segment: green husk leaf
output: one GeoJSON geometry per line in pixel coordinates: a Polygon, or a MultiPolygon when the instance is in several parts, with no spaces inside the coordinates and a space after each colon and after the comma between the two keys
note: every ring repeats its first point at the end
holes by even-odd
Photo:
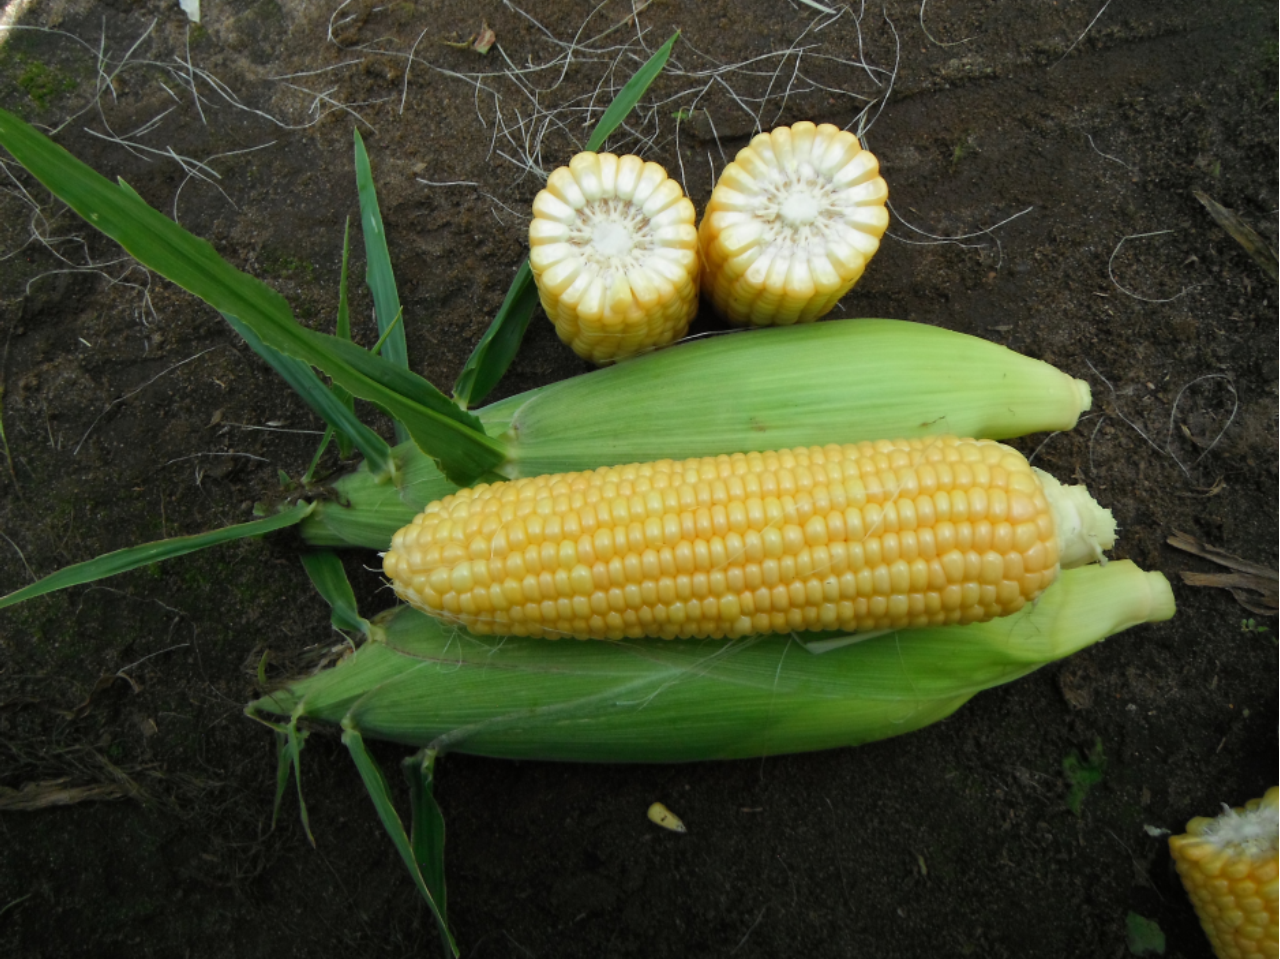
{"type": "Polygon", "coordinates": [[[448,929],[443,903],[437,902],[419,866],[414,847],[404,829],[403,823],[395,809],[388,783],[383,772],[365,746],[361,733],[354,723],[344,723],[342,740],[350,752],[384,827],[409,871],[415,885],[434,915],[447,950],[454,958],[460,954],[452,935],[448,929]]]}
{"type": "Polygon", "coordinates": [[[507,435],[511,458],[504,475],[525,476],[626,463],[868,440],[945,434],[998,439],[1039,431],[1071,429],[1090,404],[1089,386],[1052,367],[982,339],[923,324],[883,319],[851,319],[743,332],[686,343],[551,385],[517,408],[507,435]]]}
{"type": "Polygon", "coordinates": [[[58,590],[88,583],[213,546],[240,539],[256,537],[297,524],[311,513],[313,504],[303,502],[273,516],[200,534],[171,538],[107,553],[90,560],[70,566],[51,574],[28,586],[0,598],[0,609],[58,590]]]}
{"type": "Polygon", "coordinates": [[[896,631],[814,657],[785,635],[734,641],[644,640],[613,643],[477,637],[406,607],[376,621],[386,634],[334,668],[260,699],[252,709],[286,715],[299,708],[313,720],[356,725],[367,735],[416,746],[509,758],[620,762],[667,762],[750,757],[853,745],[912,731],[947,716],[979,691],[1010,681],[1133,625],[1170,618],[1174,610],[1172,591],[1161,573],[1145,573],[1127,560],[1069,570],[1037,602],[1017,614],[984,624],[896,631]]]}
{"type": "Polygon", "coordinates": [[[359,615],[354,594],[340,559],[332,552],[328,550],[302,554],[302,563],[316,589],[331,607],[331,623],[335,629],[362,633],[368,637],[370,630],[370,623],[359,615]]]}
{"type": "MultiPolygon", "coordinates": [[[[366,281],[373,297],[376,319],[381,337],[387,341],[382,345],[381,355],[390,362],[403,368],[408,368],[407,344],[403,326],[394,326],[401,313],[401,307],[369,159],[358,129],[353,128],[356,176],[366,257],[366,281]]],[[[396,438],[399,443],[409,438],[401,425],[396,423],[396,438]]]]}
{"type": "Polygon", "coordinates": [[[0,145],[90,224],[115,240],[143,264],[248,326],[269,346],[320,369],[352,394],[380,405],[405,426],[416,443],[438,459],[445,474],[464,485],[490,473],[504,461],[501,445],[484,436],[478,421],[424,379],[339,338],[311,331],[296,322],[285,300],[259,280],[240,272],[218,256],[209,243],[196,237],[141,201],[133,190],[114,185],[12,114],[0,109],[0,145]]]}
{"type": "Polygon", "coordinates": [[[393,463],[389,444],[356,417],[347,394],[347,403],[320,380],[311,366],[266,345],[251,328],[233,315],[223,312],[222,317],[245,341],[248,346],[271,366],[326,424],[358,449],[374,472],[383,478],[391,476],[393,463]]]}
{"type": "MultiPolygon", "coordinates": [[[[527,258],[521,265],[495,318],[471,354],[454,387],[454,398],[464,409],[484,399],[505,373],[517,352],[539,299],[527,258]]],[[[664,67],[679,36],[678,30],[627,82],[597,123],[585,147],[587,151],[597,151],[632,110],[664,67]]]]}
{"type": "Polygon", "coordinates": [[[408,523],[428,504],[458,490],[457,486],[446,479],[432,460],[410,443],[395,448],[392,454],[396,463],[397,484],[384,483],[363,464],[356,470],[338,480],[334,485],[335,499],[317,502],[315,511],[299,527],[304,539],[313,546],[332,547],[360,547],[381,550],[388,549],[393,534],[408,523]]]}

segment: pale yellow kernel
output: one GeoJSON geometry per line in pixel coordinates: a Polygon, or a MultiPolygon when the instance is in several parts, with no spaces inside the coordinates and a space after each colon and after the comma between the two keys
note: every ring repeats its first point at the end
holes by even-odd
{"type": "MultiPolygon", "coordinates": [[[[584,564],[577,564],[568,572],[568,581],[571,593],[580,596],[589,596],[594,588],[594,580],[591,568],[584,564]]],[[[560,595],[567,595],[562,590],[560,595]]]]}
{"type": "Polygon", "coordinates": [[[828,542],[828,530],[824,517],[813,515],[805,522],[802,533],[804,542],[811,546],[823,545],[828,542]]]}
{"type": "Polygon", "coordinates": [[[887,532],[880,537],[881,561],[886,564],[891,564],[898,561],[901,556],[901,551],[899,538],[897,533],[887,532]]]}
{"type": "Polygon", "coordinates": [[[1015,551],[1025,554],[1040,541],[1039,531],[1034,522],[1023,521],[1016,524],[1013,530],[1013,543],[1015,551]]]}
{"type": "Polygon", "coordinates": [[[1044,507],[1045,511],[1040,513],[1036,519],[1036,523],[1040,539],[1046,542],[1051,541],[1055,538],[1055,530],[1052,515],[1047,511],[1047,502],[1044,507]]]}
{"type": "Polygon", "coordinates": [[[878,536],[869,538],[862,545],[863,552],[865,559],[866,565],[873,568],[882,564],[883,560],[881,539],[878,536]]]}
{"type": "Polygon", "coordinates": [[[887,569],[889,580],[890,591],[896,594],[907,594],[911,588],[911,567],[906,561],[898,559],[888,564],[887,569]]]}
{"type": "Polygon", "coordinates": [[[943,609],[949,612],[956,612],[960,610],[963,598],[961,585],[956,584],[950,584],[941,593],[941,597],[943,609]]]}
{"type": "Polygon", "coordinates": [[[886,613],[892,627],[909,626],[910,606],[910,598],[905,595],[896,594],[889,597],[886,613]]]}
{"type": "Polygon", "coordinates": [[[689,573],[693,571],[694,567],[694,556],[692,544],[687,540],[682,540],[675,545],[673,552],[676,570],[681,573],[689,573]]]}
{"type": "Polygon", "coordinates": [[[940,557],[938,562],[948,584],[957,584],[963,581],[965,573],[965,554],[956,549],[952,549],[940,557]]]}
{"type": "Polygon", "coordinates": [[[602,616],[608,613],[610,609],[607,593],[597,590],[592,593],[587,597],[589,604],[590,611],[597,616],[602,616]]]}
{"type": "Polygon", "coordinates": [[[1044,544],[1040,542],[1036,542],[1031,548],[1025,551],[1023,555],[1025,568],[1028,573],[1037,573],[1046,567],[1046,552],[1044,544]]]}
{"type": "Polygon", "coordinates": [[[1034,520],[1038,513],[1034,500],[1028,493],[1036,491],[1035,480],[1021,475],[1014,477],[1012,485],[1016,485],[1018,480],[1025,479],[1030,490],[1020,488],[1010,492],[1008,500],[1008,520],[1016,526],[1034,520]]]}

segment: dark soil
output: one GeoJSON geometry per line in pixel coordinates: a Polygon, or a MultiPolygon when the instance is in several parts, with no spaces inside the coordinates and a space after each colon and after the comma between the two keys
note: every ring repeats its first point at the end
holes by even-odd
{"type": "MultiPolygon", "coordinates": [[[[676,65],[650,92],[663,106],[610,143],[682,171],[695,205],[756,124],[727,90],[759,108],[765,126],[807,118],[847,125],[888,80],[846,60],[898,71],[866,137],[888,180],[897,219],[844,315],[911,318],[983,336],[1058,365],[1094,384],[1096,408],[1073,433],[1018,441],[1041,467],[1086,481],[1124,529],[1116,554],[1173,579],[1181,611],[1172,623],[1140,628],[976,700],[934,728],[866,747],[760,761],[661,767],[592,767],[447,757],[437,787],[449,829],[450,914],[466,956],[1124,957],[1130,913],[1158,922],[1172,957],[1210,956],[1157,832],[1258,795],[1277,781],[1277,628],[1222,591],[1185,587],[1177,574],[1212,566],[1164,545],[1175,529],[1274,569],[1277,550],[1277,286],[1192,196],[1200,189],[1274,239],[1277,204],[1277,28],[1274,2],[892,2],[816,30],[814,9],[777,0],[655,1],[637,17],[650,51],[680,26],[676,65]],[[1097,749],[1106,757],[1103,778],[1071,812],[1063,760],[1097,749]],[[688,835],[661,833],[643,814],[658,799],[684,818],[688,835]],[[692,74],[764,57],[713,82],[692,74]],[[697,106],[678,136],[673,114],[697,106]]],[[[502,3],[249,1],[207,4],[205,24],[190,31],[176,3],[48,2],[0,47],[0,100],[108,176],[122,176],[146,198],[285,295],[305,323],[333,329],[344,219],[357,216],[350,130],[360,128],[373,158],[415,368],[447,390],[498,306],[524,254],[524,215],[541,179],[513,162],[528,148],[544,171],[566,161],[643,53],[634,21],[589,45],[568,69],[529,73],[538,101],[499,73],[559,56],[595,3],[529,4],[543,28],[502,3]],[[486,19],[499,41],[487,57],[441,44],[473,35],[486,19]],[[108,88],[97,87],[99,49],[115,64],[146,34],[108,88]],[[218,78],[244,109],[187,71],[175,56],[218,78]],[[169,150],[217,172],[191,178],[169,150]],[[493,73],[482,89],[444,71],[493,73]]],[[[0,612],[0,786],[100,787],[93,802],[0,815],[0,954],[29,957],[436,955],[439,940],[336,735],[312,734],[302,776],[318,848],[307,843],[291,796],[272,830],[275,748],[271,733],[241,716],[265,652],[278,673],[309,649],[337,641],[297,559],[298,542],[286,534],[184,558],[0,612]]],[[[119,260],[120,252],[55,203],[7,158],[0,207],[0,378],[6,456],[0,466],[0,593],[107,550],[238,522],[311,459],[318,423],[207,306],[119,260]]],[[[539,314],[502,394],[583,371],[539,314]]],[[[347,561],[366,611],[389,605],[367,554],[347,561]]],[[[583,44],[630,13],[630,4],[607,1],[578,38],[583,44]]],[[[357,339],[373,343],[370,298],[353,282],[357,339]]],[[[404,751],[374,744],[388,770],[404,751]]]]}

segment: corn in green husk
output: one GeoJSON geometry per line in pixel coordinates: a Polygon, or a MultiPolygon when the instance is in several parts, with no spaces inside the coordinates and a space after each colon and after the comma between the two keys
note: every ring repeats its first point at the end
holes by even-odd
{"type": "MultiPolygon", "coordinates": [[[[1047,364],[976,337],[907,321],[859,319],[755,331],[694,341],[509,398],[475,412],[489,435],[502,441],[508,457],[500,472],[510,478],[635,462],[943,434],[999,440],[1038,431],[1071,429],[1092,401],[1088,385],[1047,364]]],[[[424,453],[407,443],[395,450],[401,473],[394,484],[364,467],[335,483],[336,501],[324,503],[299,527],[305,539],[316,545],[387,548],[392,535],[431,502],[457,490],[424,453]]]]}
{"type": "Polygon", "coordinates": [[[1124,560],[1067,571],[1037,602],[1020,613],[983,624],[892,632],[815,655],[787,636],[731,641],[625,641],[613,643],[478,638],[403,606],[376,621],[371,640],[340,664],[253,702],[248,711],[339,724],[362,735],[430,749],[508,758],[616,762],[666,762],[742,758],[855,745],[912,731],[948,716],[977,692],[1010,681],[1137,624],[1169,619],[1176,608],[1167,579],[1124,560]]]}

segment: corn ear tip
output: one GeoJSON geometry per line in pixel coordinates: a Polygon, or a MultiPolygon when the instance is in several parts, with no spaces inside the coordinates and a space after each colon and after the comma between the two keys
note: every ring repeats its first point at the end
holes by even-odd
{"type": "Polygon", "coordinates": [[[1092,410],[1092,390],[1090,384],[1086,381],[1079,379],[1073,379],[1073,383],[1077,394],[1080,414],[1092,410]]]}

